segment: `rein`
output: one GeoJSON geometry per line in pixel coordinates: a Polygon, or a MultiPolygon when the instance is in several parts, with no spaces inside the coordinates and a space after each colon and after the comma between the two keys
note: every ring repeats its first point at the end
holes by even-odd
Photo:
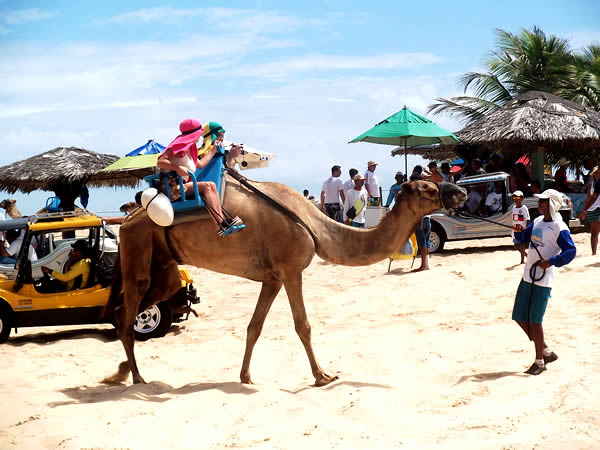
{"type": "Polygon", "coordinates": [[[316,247],[318,240],[316,236],[310,228],[298,215],[263,192],[251,184],[248,179],[240,174],[236,171],[230,168],[223,169],[233,178],[271,205],[276,209],[300,225],[307,231],[313,240],[316,247]]]}

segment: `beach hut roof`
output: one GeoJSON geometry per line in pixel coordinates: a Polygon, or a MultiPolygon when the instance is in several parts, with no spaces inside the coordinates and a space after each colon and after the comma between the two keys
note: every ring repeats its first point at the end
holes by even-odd
{"type": "Polygon", "coordinates": [[[473,123],[457,133],[462,143],[468,145],[476,145],[493,149],[502,148],[504,153],[513,149],[521,154],[524,148],[531,151],[537,147],[544,147],[547,152],[555,154],[563,152],[583,152],[587,150],[600,147],[600,113],[592,109],[545,92],[531,91],[508,102],[499,110],[473,123]]]}
{"type": "Polygon", "coordinates": [[[103,177],[97,176],[100,170],[118,159],[117,155],[103,154],[76,147],[59,147],[54,149],[8,165],[0,167],[0,189],[12,193],[19,191],[27,193],[38,190],[54,191],[56,186],[76,182],[83,182],[92,187],[101,187],[134,186],[140,181],[124,179],[103,177]]]}

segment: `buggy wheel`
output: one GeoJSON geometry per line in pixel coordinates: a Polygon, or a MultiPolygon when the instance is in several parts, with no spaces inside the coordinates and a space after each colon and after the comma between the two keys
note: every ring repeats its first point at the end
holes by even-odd
{"type": "Polygon", "coordinates": [[[0,343],[3,343],[7,341],[10,334],[11,329],[12,325],[12,319],[11,315],[10,310],[6,305],[0,303],[0,343]]]}
{"type": "Polygon", "coordinates": [[[171,327],[173,320],[173,314],[171,306],[168,301],[163,301],[146,309],[137,315],[136,320],[133,326],[135,338],[138,340],[143,341],[153,338],[166,336],[165,335],[171,327]]]}
{"type": "Polygon", "coordinates": [[[445,243],[446,239],[445,233],[441,226],[434,222],[432,222],[431,225],[430,239],[430,243],[429,254],[437,252],[442,251],[445,243]]]}

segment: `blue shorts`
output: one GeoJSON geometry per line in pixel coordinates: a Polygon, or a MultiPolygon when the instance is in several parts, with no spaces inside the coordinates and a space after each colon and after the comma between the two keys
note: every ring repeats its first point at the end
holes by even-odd
{"type": "Polygon", "coordinates": [[[516,321],[541,324],[544,316],[548,301],[551,296],[551,288],[531,284],[522,279],[519,285],[517,292],[512,314],[512,319],[516,321]],[[533,295],[531,295],[531,290],[533,286],[533,295]],[[530,306],[530,297],[531,299],[531,309],[530,306]]]}
{"type": "Polygon", "coordinates": [[[416,229],[415,233],[418,246],[419,249],[424,248],[431,248],[430,241],[431,224],[429,216],[422,219],[422,225],[416,229]]]}

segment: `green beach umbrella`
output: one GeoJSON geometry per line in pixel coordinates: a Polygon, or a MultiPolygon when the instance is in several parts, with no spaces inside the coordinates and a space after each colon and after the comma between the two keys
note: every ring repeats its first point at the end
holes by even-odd
{"type": "Polygon", "coordinates": [[[375,125],[375,126],[349,142],[349,143],[366,142],[398,146],[404,146],[405,150],[405,173],[407,173],[407,159],[406,148],[410,147],[438,143],[446,145],[455,144],[459,142],[458,138],[453,134],[439,126],[430,120],[420,115],[413,112],[408,108],[405,105],[403,109],[375,125]]]}
{"type": "Polygon", "coordinates": [[[146,144],[128,153],[124,156],[100,171],[99,176],[105,178],[123,178],[140,179],[147,175],[155,173],[158,156],[165,150],[165,147],[153,140],[149,140],[146,144]]]}

